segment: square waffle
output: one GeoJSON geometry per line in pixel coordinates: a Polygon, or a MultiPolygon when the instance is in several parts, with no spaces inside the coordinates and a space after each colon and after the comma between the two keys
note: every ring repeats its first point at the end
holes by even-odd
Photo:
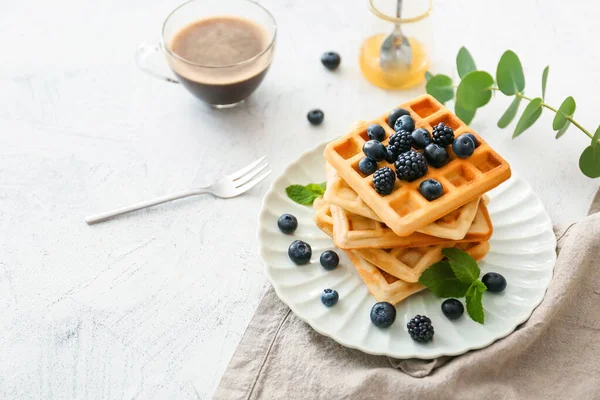
{"type": "MultiPolygon", "coordinates": [[[[499,155],[479,136],[451,112],[431,96],[424,95],[399,106],[409,111],[415,122],[415,127],[422,127],[432,131],[432,127],[442,122],[453,129],[456,137],[464,133],[473,133],[479,143],[472,156],[465,159],[457,158],[449,146],[450,163],[439,169],[430,167],[425,176],[412,182],[396,181],[394,190],[389,196],[380,196],[374,189],[371,176],[366,176],[359,171],[358,162],[364,157],[362,146],[368,139],[366,128],[369,124],[378,123],[386,130],[386,138],[383,143],[387,144],[394,131],[387,123],[387,113],[374,120],[362,125],[349,133],[329,143],[324,152],[324,157],[347,183],[390,229],[400,236],[407,236],[465,204],[476,199],[509,178],[511,173],[508,163],[499,155]],[[418,193],[419,184],[424,180],[432,178],[438,180],[444,187],[444,195],[430,203],[418,193]]],[[[384,161],[377,164],[379,168],[392,165],[384,161]]]]}

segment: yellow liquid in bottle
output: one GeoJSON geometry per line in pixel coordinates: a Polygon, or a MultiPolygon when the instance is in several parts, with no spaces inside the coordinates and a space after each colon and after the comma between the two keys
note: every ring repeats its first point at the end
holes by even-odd
{"type": "Polygon", "coordinates": [[[368,81],[377,86],[387,89],[406,89],[417,85],[426,79],[424,75],[429,67],[429,59],[422,44],[412,37],[408,37],[412,50],[412,64],[409,70],[405,71],[398,71],[384,72],[380,65],[380,49],[383,42],[388,34],[377,34],[366,39],[363,43],[360,50],[359,60],[362,73],[368,81]]]}

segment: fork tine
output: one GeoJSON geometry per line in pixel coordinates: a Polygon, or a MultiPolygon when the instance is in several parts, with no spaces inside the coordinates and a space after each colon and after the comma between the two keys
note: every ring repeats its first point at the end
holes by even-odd
{"type": "Polygon", "coordinates": [[[270,165],[267,163],[263,163],[265,164],[260,165],[242,177],[238,179],[233,182],[236,188],[242,186],[258,175],[261,172],[266,169],[270,165]]]}
{"type": "Polygon", "coordinates": [[[264,155],[263,157],[257,160],[237,171],[227,176],[230,180],[234,180],[239,178],[254,168],[267,158],[264,155]]]}
{"type": "Polygon", "coordinates": [[[239,195],[251,189],[266,178],[268,176],[271,174],[272,170],[268,170],[262,174],[258,177],[252,180],[246,184],[242,186],[237,188],[237,194],[235,195],[239,195]]]}

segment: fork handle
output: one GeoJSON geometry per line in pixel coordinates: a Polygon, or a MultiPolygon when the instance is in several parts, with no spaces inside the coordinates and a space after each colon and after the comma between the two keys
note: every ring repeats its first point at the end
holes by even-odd
{"type": "Polygon", "coordinates": [[[199,194],[208,193],[208,191],[201,189],[195,189],[193,190],[189,190],[178,192],[173,194],[155,198],[150,200],[140,202],[126,206],[120,207],[112,210],[88,216],[85,218],[85,222],[89,225],[104,221],[123,214],[139,210],[157,205],[179,199],[199,194]]]}

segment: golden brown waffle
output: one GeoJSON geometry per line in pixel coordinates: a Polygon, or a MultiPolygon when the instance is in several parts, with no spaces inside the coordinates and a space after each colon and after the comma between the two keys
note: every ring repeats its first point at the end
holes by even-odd
{"type": "Polygon", "coordinates": [[[456,240],[432,236],[421,233],[414,233],[408,236],[398,236],[383,223],[350,213],[338,206],[330,205],[330,210],[333,221],[334,241],[337,247],[342,249],[385,248],[415,247],[462,242],[487,241],[493,233],[492,223],[484,201],[479,201],[476,214],[469,227],[466,234],[461,238],[456,240]]]}
{"type": "MultiPolygon", "coordinates": [[[[332,205],[338,206],[352,214],[364,217],[368,219],[381,222],[381,220],[376,214],[340,176],[329,164],[326,165],[327,177],[327,189],[324,196],[325,201],[332,205]]],[[[416,231],[417,232],[436,237],[457,240],[464,238],[472,224],[478,210],[480,198],[478,198],[453,211],[447,215],[416,231]]]]}
{"type": "MultiPolygon", "coordinates": [[[[426,176],[413,182],[397,180],[394,190],[389,196],[381,196],[374,190],[371,176],[364,176],[358,169],[358,162],[364,157],[362,146],[368,139],[365,127],[373,123],[379,123],[386,131],[386,140],[382,143],[387,144],[390,135],[394,133],[393,128],[387,124],[387,113],[376,119],[361,126],[329,144],[324,151],[325,158],[339,174],[370,208],[399,236],[407,236],[465,204],[479,197],[509,178],[511,173],[508,163],[493,150],[488,144],[457,117],[431,96],[424,95],[399,106],[408,110],[415,121],[415,127],[423,127],[432,132],[432,127],[442,122],[453,129],[456,136],[469,132],[475,135],[480,144],[471,157],[464,159],[457,158],[449,146],[448,150],[451,161],[445,166],[439,169],[430,167],[426,176]],[[437,179],[444,186],[444,195],[430,203],[418,193],[419,184],[425,179],[437,179]]],[[[387,162],[379,162],[379,167],[390,166],[387,162]]]]}

